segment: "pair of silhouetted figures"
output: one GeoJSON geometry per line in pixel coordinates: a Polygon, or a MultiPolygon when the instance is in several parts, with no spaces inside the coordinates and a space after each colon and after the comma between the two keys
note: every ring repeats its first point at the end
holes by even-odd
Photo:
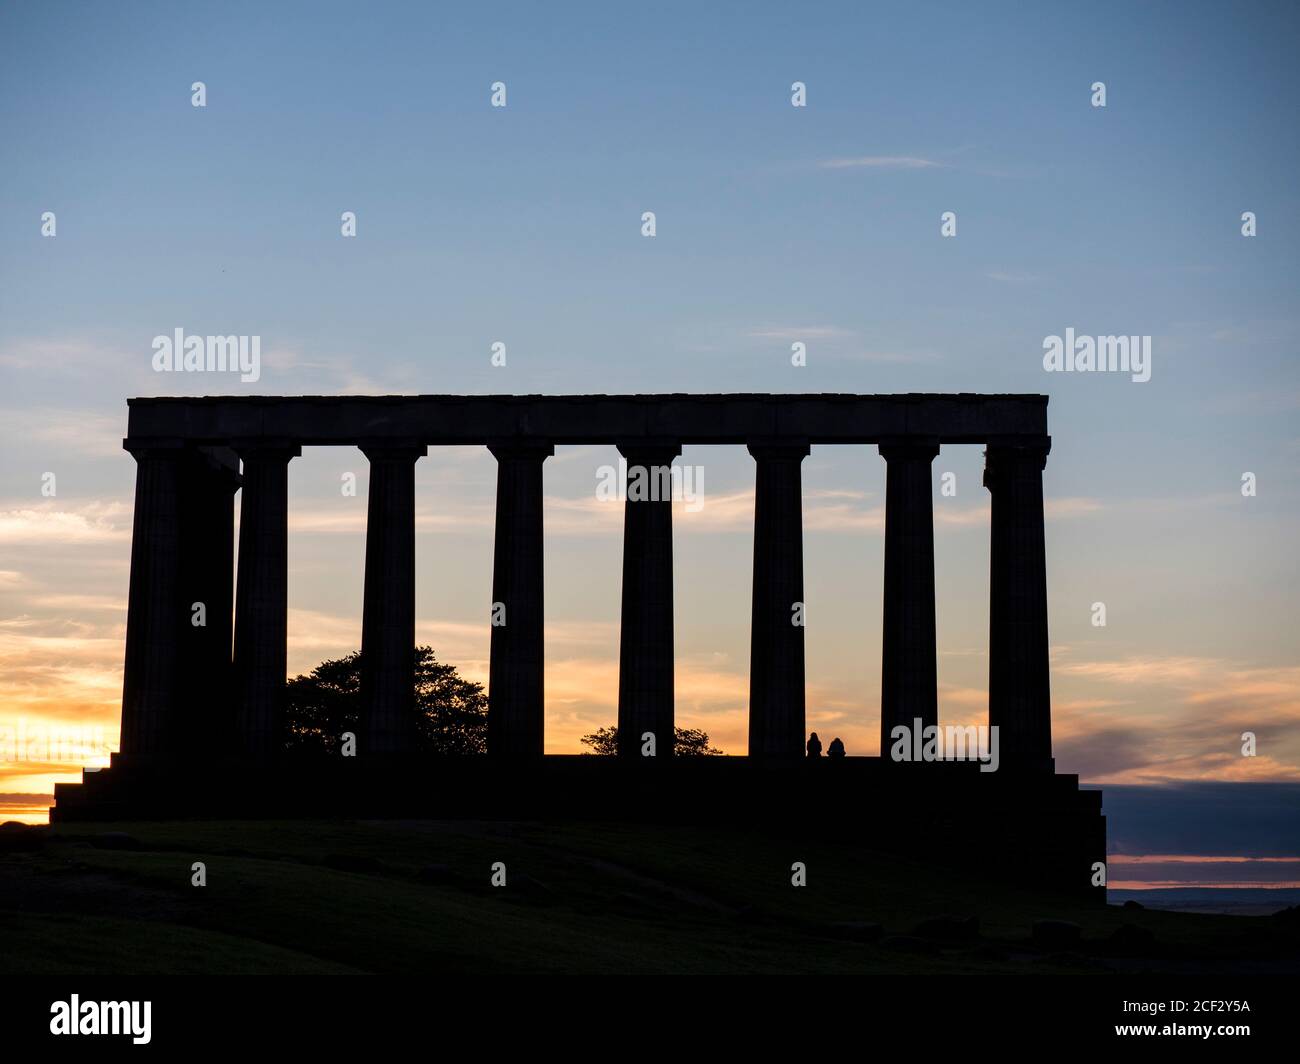
{"type": "MultiPolygon", "coordinates": [[[[812,732],[807,743],[807,757],[816,758],[822,756],[822,744],[816,732],[812,732]]],[[[837,737],[831,741],[826,755],[831,758],[841,758],[845,756],[845,749],[841,740],[837,737]]]]}

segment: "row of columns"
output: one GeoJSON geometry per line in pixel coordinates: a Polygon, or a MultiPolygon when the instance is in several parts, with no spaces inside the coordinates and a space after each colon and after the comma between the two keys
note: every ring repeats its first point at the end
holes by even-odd
{"type": "MultiPolygon", "coordinates": [[[[135,756],[181,754],[213,746],[267,758],[279,748],[286,669],[288,463],[301,449],[286,440],[228,449],[187,447],[180,441],[127,442],[137,466],[123,705],[122,751],[135,756]],[[241,484],[235,454],[243,463],[238,571],[233,610],[234,652],[230,654],[233,494],[241,484]],[[205,624],[195,624],[195,603],[205,606],[205,624]]],[[[1052,765],[1042,473],[1050,441],[1013,438],[988,443],[984,481],[992,497],[989,723],[999,726],[1002,763],[1040,768],[1052,765]]],[[[749,443],[756,468],[750,691],[749,754],[768,759],[803,757],[806,731],[801,463],[810,451],[806,440],[772,439],[749,443]]],[[[491,631],[489,753],[507,757],[540,756],[544,747],[543,462],[554,452],[551,444],[511,441],[488,444],[498,463],[493,581],[494,622],[491,631]]],[[[428,449],[415,441],[362,445],[370,464],[361,657],[364,749],[395,755],[414,748],[415,528],[414,465],[428,449]]],[[[878,445],[887,463],[881,723],[882,751],[888,751],[894,726],[937,725],[937,695],[932,468],[939,441],[905,438],[878,445]]],[[[619,754],[640,757],[646,732],[654,736],[656,757],[671,755],[674,732],[673,550],[671,498],[625,502],[618,722],[619,754]]],[[[670,441],[645,441],[618,447],[630,467],[666,474],[681,445],[670,441]]]]}

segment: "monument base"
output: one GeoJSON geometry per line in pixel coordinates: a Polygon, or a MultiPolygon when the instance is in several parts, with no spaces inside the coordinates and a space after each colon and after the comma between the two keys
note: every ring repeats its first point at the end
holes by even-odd
{"type": "Polygon", "coordinates": [[[1077,775],[979,771],[976,762],[897,763],[868,756],[767,763],[740,757],[696,757],[626,762],[608,756],[570,755],[528,760],[393,758],[208,762],[140,761],[114,754],[110,768],[86,772],[80,784],[57,784],[51,822],[210,819],[370,818],[633,822],[712,824],[803,839],[851,843],[876,851],[955,866],[968,873],[1104,898],[1104,887],[1094,887],[1095,866],[1106,859],[1102,792],[1079,790],[1077,775]]]}

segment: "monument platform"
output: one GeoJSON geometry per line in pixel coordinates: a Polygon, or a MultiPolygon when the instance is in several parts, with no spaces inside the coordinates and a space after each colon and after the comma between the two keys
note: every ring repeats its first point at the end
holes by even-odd
{"type": "Polygon", "coordinates": [[[1013,878],[1049,889],[1104,897],[1104,890],[1092,887],[1095,863],[1106,861],[1101,791],[1080,789],[1076,775],[979,771],[977,762],[895,763],[873,757],[822,758],[772,764],[741,757],[688,757],[649,763],[589,755],[554,755],[522,761],[487,758],[435,759],[409,757],[315,760],[284,759],[267,765],[238,760],[156,764],[115,754],[110,768],[86,773],[81,784],[58,784],[51,822],[199,819],[353,818],[718,824],[800,840],[831,840],[954,867],[980,876],[1013,878]]]}

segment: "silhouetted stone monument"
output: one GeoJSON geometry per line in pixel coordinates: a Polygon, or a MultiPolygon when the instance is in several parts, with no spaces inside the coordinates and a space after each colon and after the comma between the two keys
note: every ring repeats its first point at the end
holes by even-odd
{"type": "MultiPolygon", "coordinates": [[[[370,764],[413,756],[412,667],[415,623],[414,468],[430,446],[487,446],[499,464],[492,596],[506,623],[491,625],[488,746],[490,762],[522,781],[532,765],[565,763],[544,757],[543,464],[556,445],[615,444],[631,469],[664,470],[688,443],[745,445],[756,462],[748,761],[757,766],[797,766],[805,762],[805,628],[793,619],[804,603],[800,464],[812,445],[876,445],[887,465],[881,719],[882,751],[889,751],[892,727],[937,724],[932,462],[944,444],[984,444],[991,511],[989,723],[1000,727],[1001,775],[1053,779],[1042,475],[1049,448],[1045,395],[675,395],[151,398],[131,400],[126,447],[137,463],[120,750],[110,769],[58,790],[57,820],[193,799],[185,787],[203,762],[254,774],[278,757],[286,667],[288,467],[304,446],[356,446],[370,462],[362,626],[362,715],[357,759],[370,764]],[[238,569],[232,603],[234,493],[240,504],[238,569]],[[204,602],[207,625],[191,626],[191,609],[204,602]]],[[[681,773],[733,772],[672,757],[674,727],[673,560],[671,500],[625,502],[617,759],[681,773]],[[655,737],[654,761],[643,756],[647,733],[655,737]]],[[[311,808],[312,797],[284,785],[270,805],[311,808]]],[[[882,759],[896,788],[910,773],[882,759]]],[[[373,787],[397,786],[391,773],[365,777],[373,787]]],[[[358,770],[337,786],[353,795],[364,772],[358,770]]]]}

